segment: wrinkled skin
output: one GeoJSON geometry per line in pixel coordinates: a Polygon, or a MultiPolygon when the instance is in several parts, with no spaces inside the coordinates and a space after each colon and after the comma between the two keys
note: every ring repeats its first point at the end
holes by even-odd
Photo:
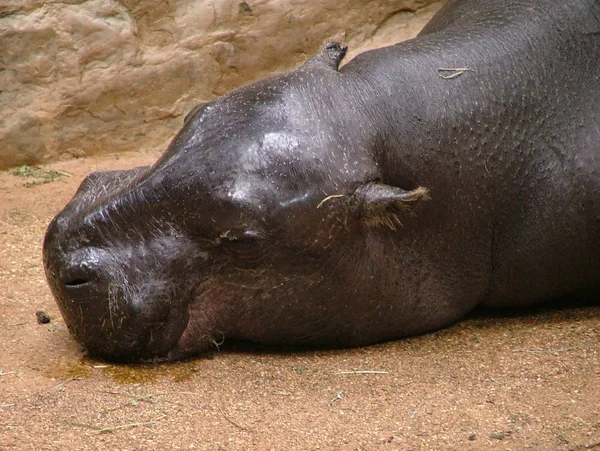
{"type": "Polygon", "coordinates": [[[72,334],[93,354],[111,360],[177,360],[206,352],[225,339],[241,339],[259,343],[285,345],[356,346],[441,328],[478,306],[525,306],[564,295],[600,298],[600,3],[594,0],[549,1],[451,0],[416,39],[360,55],[338,71],[345,49],[333,43],[299,69],[243,88],[193,110],[163,156],[152,167],[90,174],[66,208],[50,223],[44,245],[44,262],[49,283],[72,334]],[[469,66],[469,71],[438,71],[469,66]]]}

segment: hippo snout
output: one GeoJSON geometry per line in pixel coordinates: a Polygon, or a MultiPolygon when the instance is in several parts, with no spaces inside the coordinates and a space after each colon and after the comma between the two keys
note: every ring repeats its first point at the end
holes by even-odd
{"type": "MultiPolygon", "coordinates": [[[[70,332],[86,347],[90,354],[110,361],[159,359],[168,354],[169,350],[175,346],[187,325],[187,310],[179,308],[166,294],[165,290],[156,289],[150,298],[149,291],[142,288],[144,284],[139,285],[128,281],[126,275],[119,276],[111,273],[110,263],[104,263],[97,255],[103,256],[101,252],[91,252],[85,257],[80,256],[83,252],[63,253],[46,248],[47,276],[52,290],[70,332]]],[[[155,281],[155,286],[161,284],[155,281]]]]}
{"type": "Polygon", "coordinates": [[[67,208],[50,224],[45,237],[43,253],[45,270],[50,287],[71,334],[84,345],[90,354],[111,361],[159,360],[168,359],[169,353],[177,344],[188,325],[188,310],[191,294],[178,279],[185,279],[189,267],[197,264],[199,257],[186,238],[172,229],[159,233],[155,229],[145,238],[138,229],[111,229],[113,222],[103,220],[102,204],[98,203],[92,209],[80,210],[67,208]],[[103,235],[112,235],[113,239],[107,243],[97,244],[103,235]],[[132,234],[141,239],[131,239],[132,234]]]}

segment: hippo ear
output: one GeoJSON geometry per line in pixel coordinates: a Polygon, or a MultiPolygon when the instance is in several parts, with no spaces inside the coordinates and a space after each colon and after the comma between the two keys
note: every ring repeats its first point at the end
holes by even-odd
{"type": "Polygon", "coordinates": [[[184,121],[184,125],[194,116],[199,112],[197,111],[203,110],[207,105],[207,103],[201,103],[197,105],[185,116],[184,121]]]}
{"type": "Polygon", "coordinates": [[[341,62],[346,54],[348,48],[347,46],[343,46],[338,42],[330,42],[324,45],[320,53],[307,60],[305,64],[306,67],[317,66],[322,66],[330,68],[337,71],[341,62]]]}
{"type": "Polygon", "coordinates": [[[420,201],[430,200],[428,188],[420,187],[407,191],[401,188],[376,182],[370,182],[358,187],[354,192],[351,199],[351,208],[359,213],[365,223],[371,226],[378,226],[383,225],[395,230],[398,225],[402,225],[401,221],[398,215],[403,211],[410,210],[413,205],[420,201]]]}

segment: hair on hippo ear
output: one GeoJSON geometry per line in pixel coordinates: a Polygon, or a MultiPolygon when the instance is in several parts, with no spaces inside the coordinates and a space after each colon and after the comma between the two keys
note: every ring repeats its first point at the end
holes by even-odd
{"type": "Polygon", "coordinates": [[[408,191],[401,188],[377,182],[369,182],[358,187],[354,192],[351,197],[350,205],[353,210],[359,213],[365,223],[370,226],[386,226],[393,230],[398,226],[402,226],[399,216],[400,212],[408,210],[417,202],[429,200],[430,198],[428,189],[424,187],[418,187],[412,190],[408,191]]]}

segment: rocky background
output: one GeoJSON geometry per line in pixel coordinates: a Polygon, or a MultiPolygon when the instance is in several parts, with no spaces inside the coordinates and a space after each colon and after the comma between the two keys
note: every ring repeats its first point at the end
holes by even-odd
{"type": "Polygon", "coordinates": [[[86,0],[43,1],[39,0],[3,0],[0,4],[0,168],[100,153],[164,147],[181,126],[183,117],[197,102],[210,100],[233,89],[269,75],[296,67],[332,38],[350,45],[349,59],[357,52],[411,38],[442,5],[434,0],[246,0],[86,0]]]}

